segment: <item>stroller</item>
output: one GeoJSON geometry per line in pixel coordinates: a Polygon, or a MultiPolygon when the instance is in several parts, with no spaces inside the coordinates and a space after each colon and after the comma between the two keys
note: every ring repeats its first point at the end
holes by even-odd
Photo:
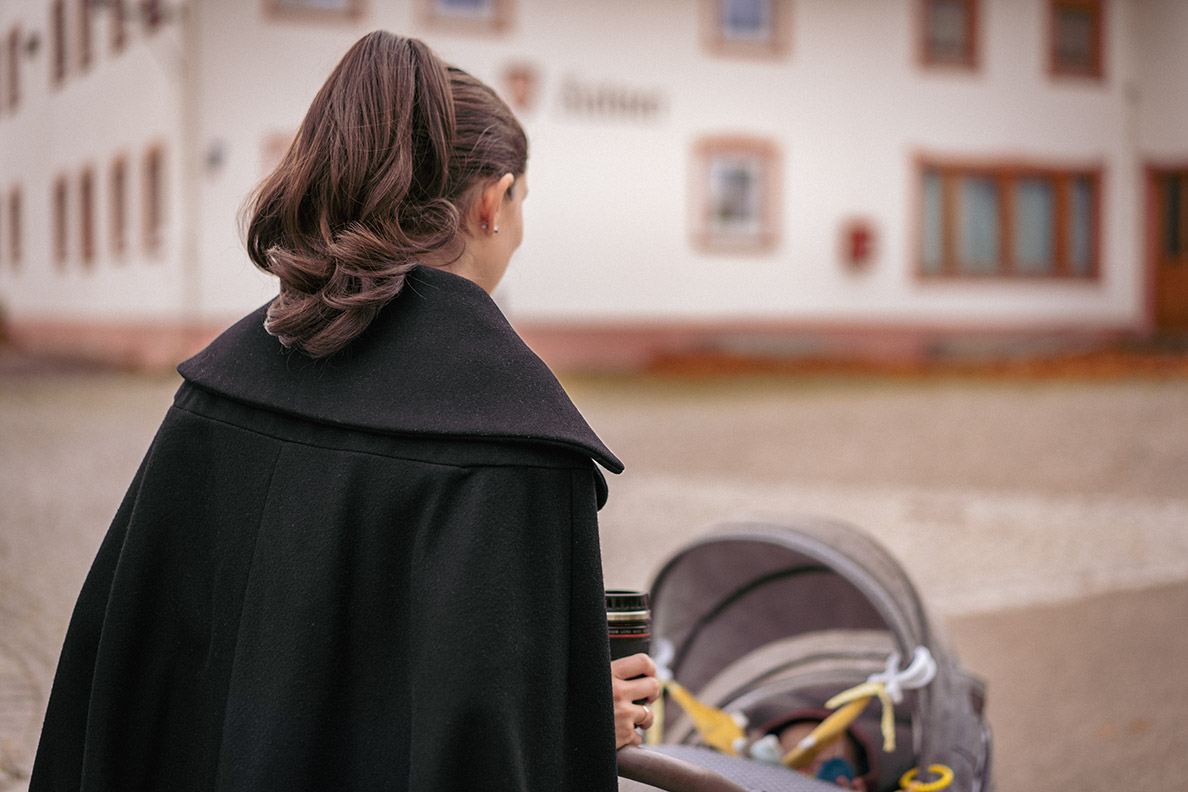
{"type": "MultiPolygon", "coordinates": [[[[873,539],[848,524],[815,518],[798,518],[782,522],[751,521],[726,524],[680,551],[665,564],[652,584],[652,652],[662,672],[706,705],[756,728],[788,713],[820,708],[836,694],[874,680],[916,675],[916,684],[894,691],[899,702],[884,714],[874,697],[852,723],[852,731],[867,735],[876,755],[865,780],[868,792],[899,790],[905,773],[918,790],[990,791],[991,740],[984,714],[985,685],[962,668],[929,619],[919,596],[900,565],[873,539]]],[[[706,748],[686,710],[675,702],[671,685],[664,697],[647,746],[619,751],[620,789],[722,792],[827,792],[840,787],[783,767],[706,748]]]]}

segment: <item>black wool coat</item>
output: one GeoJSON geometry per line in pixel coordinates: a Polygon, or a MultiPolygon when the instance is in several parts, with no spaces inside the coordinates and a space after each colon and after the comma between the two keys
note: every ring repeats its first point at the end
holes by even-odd
{"type": "Polygon", "coordinates": [[[486,294],[471,282],[442,271],[417,268],[401,293],[344,353],[320,362],[286,350],[262,328],[264,309],[251,314],[179,368],[184,381],[109,530],[79,597],[60,660],[35,762],[30,792],[409,790],[610,790],[616,788],[613,714],[596,513],[607,493],[595,461],[615,473],[623,467],[593,433],[544,364],[527,349],[486,294]]]}

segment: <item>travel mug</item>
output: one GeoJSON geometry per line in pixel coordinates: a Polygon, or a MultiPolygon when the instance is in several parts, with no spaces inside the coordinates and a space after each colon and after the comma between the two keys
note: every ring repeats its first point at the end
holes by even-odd
{"type": "Polygon", "coordinates": [[[650,647],[651,625],[649,595],[645,592],[622,590],[607,590],[605,594],[609,636],[612,660],[638,653],[647,653],[650,647]]]}

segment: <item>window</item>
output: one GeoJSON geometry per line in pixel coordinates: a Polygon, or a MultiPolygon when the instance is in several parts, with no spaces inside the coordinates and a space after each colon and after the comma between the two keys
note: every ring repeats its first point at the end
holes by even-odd
{"type": "Polygon", "coordinates": [[[80,175],[79,189],[80,254],[83,263],[89,267],[94,264],[95,254],[95,226],[94,175],[92,170],[88,168],[80,175]]]}
{"type": "Polygon", "coordinates": [[[778,238],[776,224],[778,192],[777,177],[778,155],[774,145],[765,140],[749,138],[717,138],[704,141],[695,150],[695,188],[697,192],[693,222],[693,239],[697,246],[712,252],[763,252],[773,248],[778,238]]]}
{"type": "Polygon", "coordinates": [[[143,168],[144,242],[145,248],[149,253],[156,254],[161,252],[163,246],[164,226],[164,153],[160,145],[149,149],[145,156],[143,168]]]}
{"type": "Polygon", "coordinates": [[[68,189],[66,177],[60,176],[55,181],[53,189],[52,224],[52,245],[55,263],[61,268],[65,266],[68,255],[68,231],[67,227],[68,203],[68,189]]]}
{"type": "Polygon", "coordinates": [[[729,56],[778,57],[786,52],[789,26],[787,0],[702,0],[702,16],[703,40],[706,47],[712,53],[729,56]]]}
{"type": "Polygon", "coordinates": [[[80,69],[85,69],[90,66],[92,58],[92,6],[90,0],[76,0],[77,8],[78,29],[77,33],[78,39],[78,62],[80,69]]]}
{"type": "Polygon", "coordinates": [[[922,58],[925,65],[972,67],[977,66],[977,29],[978,15],[977,0],[923,0],[922,15],[922,58]]]}
{"type": "Polygon", "coordinates": [[[14,269],[20,266],[23,251],[22,204],[22,195],[19,187],[13,187],[9,195],[8,210],[9,229],[8,233],[9,255],[10,264],[14,269]]]}
{"type": "Polygon", "coordinates": [[[20,62],[22,46],[22,37],[20,28],[13,27],[8,33],[8,45],[5,52],[6,58],[5,78],[6,82],[5,86],[0,86],[0,90],[6,94],[6,105],[9,110],[15,110],[20,103],[20,62]]]}
{"type": "Polygon", "coordinates": [[[1073,171],[1019,167],[981,168],[927,164],[922,167],[922,187],[920,270],[925,277],[971,276],[1006,277],[1056,277],[1089,278],[1098,275],[1097,250],[1100,175],[1097,170],[1073,171]]]}
{"type": "Polygon", "coordinates": [[[139,0],[141,21],[146,32],[152,33],[159,29],[164,21],[164,10],[160,0],[139,0]]]}
{"type": "Polygon", "coordinates": [[[127,41],[127,25],[126,10],[124,0],[108,0],[108,8],[110,19],[109,25],[111,49],[115,52],[122,51],[127,41]]]}
{"type": "Polygon", "coordinates": [[[1054,75],[1082,76],[1100,78],[1103,74],[1103,33],[1101,0],[1051,0],[1051,25],[1050,68],[1054,75]]]}
{"type": "Polygon", "coordinates": [[[362,0],[266,0],[265,11],[271,15],[301,18],[332,20],[336,18],[351,20],[356,19],[362,15],[362,0]]]}
{"type": "Polygon", "coordinates": [[[450,27],[481,32],[500,31],[506,29],[511,23],[511,8],[512,0],[420,0],[420,14],[424,23],[436,27],[450,27]]]}
{"type": "Polygon", "coordinates": [[[128,222],[127,201],[128,192],[127,183],[127,160],[123,157],[119,157],[113,162],[110,174],[110,187],[109,191],[110,201],[109,209],[110,239],[112,253],[117,258],[121,257],[127,250],[127,226],[128,222]]]}
{"type": "Polygon", "coordinates": [[[1174,260],[1188,259],[1188,203],[1185,199],[1188,195],[1188,173],[1168,173],[1158,179],[1158,188],[1162,194],[1160,198],[1164,208],[1161,219],[1159,237],[1161,257],[1174,260]]]}
{"type": "Polygon", "coordinates": [[[51,17],[50,21],[51,49],[51,81],[55,84],[60,84],[66,76],[67,62],[66,18],[65,13],[64,0],[53,0],[50,11],[51,17]]]}

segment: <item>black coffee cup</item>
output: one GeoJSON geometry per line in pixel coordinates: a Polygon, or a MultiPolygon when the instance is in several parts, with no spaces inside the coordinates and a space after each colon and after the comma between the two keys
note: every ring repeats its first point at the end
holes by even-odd
{"type": "Polygon", "coordinates": [[[605,595],[611,656],[613,660],[639,653],[647,653],[650,647],[651,621],[649,595],[645,592],[622,590],[606,590],[605,595]]]}

